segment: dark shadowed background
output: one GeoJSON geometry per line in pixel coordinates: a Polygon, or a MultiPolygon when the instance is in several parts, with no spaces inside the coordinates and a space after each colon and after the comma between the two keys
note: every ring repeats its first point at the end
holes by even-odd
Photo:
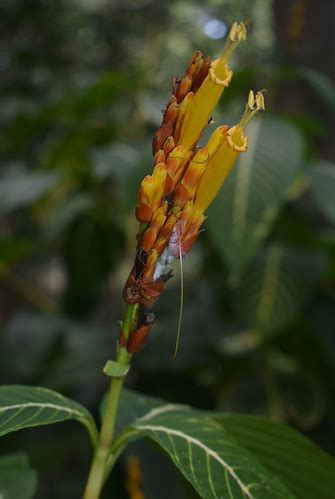
{"type": "MultiPolygon", "coordinates": [[[[178,323],[180,282],[178,266],[155,311],[158,321],[144,350],[135,357],[127,385],[147,394],[208,409],[264,414],[289,423],[334,454],[335,322],[335,64],[335,3],[331,0],[205,0],[182,1],[138,0],[3,0],[0,5],[2,25],[0,44],[1,99],[0,114],[0,383],[37,384],[59,390],[86,405],[98,416],[99,402],[109,382],[101,368],[114,354],[123,305],[120,293],[133,259],[137,226],[133,213],[140,179],[152,169],[151,140],[170,92],[172,76],[181,75],[196,48],[216,58],[222,50],[227,30],[234,20],[253,19],[253,33],[230,62],[235,73],[230,88],[225,91],[214,121],[232,124],[241,116],[249,89],[267,88],[267,111],[249,127],[250,150],[231,175],[211,209],[203,231],[191,255],[184,262],[185,300],[180,353],[174,362],[171,358],[178,323]]],[[[83,429],[73,422],[14,434],[1,439],[1,455],[23,448],[39,473],[38,499],[78,498],[82,490],[90,459],[89,444],[83,429]]],[[[146,499],[188,498],[197,497],[157,448],[142,442],[129,450],[140,458],[146,499]]],[[[126,499],[127,455],[118,465],[104,494],[126,499]]]]}

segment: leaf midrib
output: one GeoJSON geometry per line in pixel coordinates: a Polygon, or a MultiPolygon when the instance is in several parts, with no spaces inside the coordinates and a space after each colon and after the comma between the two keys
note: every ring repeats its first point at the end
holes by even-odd
{"type": "Polygon", "coordinates": [[[10,410],[19,409],[24,409],[28,407],[38,407],[55,409],[56,410],[66,412],[70,414],[73,414],[77,416],[82,419],[87,417],[86,415],[77,410],[62,406],[59,406],[55,404],[49,403],[48,403],[26,402],[28,403],[20,404],[14,404],[9,406],[1,407],[0,410],[0,414],[10,410]]]}
{"type": "Polygon", "coordinates": [[[241,480],[237,475],[232,467],[214,451],[208,447],[203,443],[197,439],[191,436],[186,434],[179,430],[175,430],[170,428],[158,425],[141,425],[135,424],[134,426],[136,429],[145,431],[145,430],[164,433],[178,437],[183,438],[186,442],[191,443],[201,448],[207,454],[205,455],[209,455],[223,466],[236,482],[244,494],[250,499],[254,499],[254,496],[250,494],[248,487],[241,480]]]}

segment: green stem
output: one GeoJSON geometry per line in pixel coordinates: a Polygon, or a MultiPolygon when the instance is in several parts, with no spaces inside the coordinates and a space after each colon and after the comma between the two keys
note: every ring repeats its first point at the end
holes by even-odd
{"type": "MultiPolygon", "coordinates": [[[[125,377],[112,377],[110,386],[106,402],[98,444],[95,451],[83,499],[99,499],[104,482],[108,475],[110,469],[107,469],[107,462],[109,461],[114,434],[115,425],[118,405],[120,396],[124,382],[125,377]]],[[[137,305],[127,305],[122,326],[123,332],[127,340],[131,331],[137,310],[137,305]]],[[[131,356],[124,347],[119,347],[116,359],[117,362],[124,365],[129,365],[131,356]]]]}

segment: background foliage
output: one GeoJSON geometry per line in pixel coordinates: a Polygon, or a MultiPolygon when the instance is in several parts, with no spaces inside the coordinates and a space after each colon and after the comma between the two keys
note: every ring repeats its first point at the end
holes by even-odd
{"type": "MultiPolygon", "coordinates": [[[[136,229],[133,212],[139,179],[151,170],[151,139],[170,91],[172,75],[181,74],[195,48],[217,56],[223,47],[225,28],[237,19],[253,18],[254,33],[232,61],[235,71],[232,85],[225,93],[215,121],[232,123],[240,114],[249,88],[268,88],[268,110],[264,118],[259,118],[249,127],[250,151],[239,163],[212,208],[196,248],[184,263],[186,293],[181,350],[175,362],[170,359],[176,332],[179,301],[178,268],[157,308],[158,322],[145,349],[134,360],[128,385],[150,395],[207,409],[266,415],[294,426],[334,454],[334,425],[335,233],[334,109],[335,101],[333,54],[335,47],[335,34],[327,27],[335,12],[331,0],[323,1],[322,8],[304,0],[202,1],[117,0],[27,1],[2,1],[0,15],[5,21],[0,44],[1,89],[4,97],[0,111],[1,130],[0,215],[0,374],[2,383],[36,384],[56,389],[88,406],[96,416],[99,402],[109,380],[101,371],[114,349],[123,308],[120,291],[132,263],[136,229]]],[[[0,475],[11,468],[12,480],[5,484],[14,498],[18,471],[28,494],[34,490],[39,472],[37,498],[79,497],[89,464],[89,446],[80,427],[69,421],[61,429],[57,425],[13,434],[1,439],[0,475]],[[13,454],[19,447],[27,454],[13,454]]],[[[129,453],[139,456],[146,497],[196,497],[159,449],[147,443],[135,443],[119,464],[105,497],[114,489],[120,498],[128,496],[125,489],[129,453]]]]}

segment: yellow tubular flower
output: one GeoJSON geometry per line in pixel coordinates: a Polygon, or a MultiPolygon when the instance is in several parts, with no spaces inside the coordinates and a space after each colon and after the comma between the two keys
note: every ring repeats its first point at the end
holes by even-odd
{"type": "MultiPolygon", "coordinates": [[[[263,92],[258,92],[255,98],[250,90],[246,111],[242,117],[241,122],[225,132],[222,127],[219,134],[222,138],[221,143],[211,157],[207,162],[205,171],[199,183],[196,194],[194,205],[195,209],[201,212],[205,212],[216,196],[225,180],[233,167],[240,153],[247,151],[248,140],[244,133],[245,128],[255,114],[260,110],[265,109],[263,92]]],[[[214,133],[210,139],[208,145],[218,143],[218,129],[214,133]]]]}
{"type": "Polygon", "coordinates": [[[229,68],[227,62],[232,53],[241,41],[246,40],[246,29],[243,23],[234,23],[230,31],[227,43],[221,58],[214,61],[211,65],[208,74],[198,90],[195,94],[189,93],[182,103],[177,120],[176,129],[179,132],[178,143],[184,145],[186,149],[190,149],[194,147],[198,140],[203,130],[209,121],[214,110],[222,94],[224,88],[228,86],[231,80],[233,73],[229,68]]]}
{"type": "MultiPolygon", "coordinates": [[[[211,136],[205,147],[197,148],[198,142],[225,87],[230,83],[232,72],[228,66],[228,60],[234,50],[246,37],[246,28],[244,23],[234,23],[230,31],[227,43],[221,57],[212,63],[199,52],[193,56],[182,79],[174,79],[172,94],[164,111],[161,125],[155,134],[153,142],[154,168],[152,174],[145,177],[139,189],[136,216],[141,225],[137,238],[136,254],[134,264],[125,285],[123,295],[126,302],[130,304],[138,304],[145,313],[152,308],[172,275],[170,266],[174,259],[186,257],[196,240],[206,217],[205,212],[216,196],[226,178],[233,167],[240,153],[247,151],[248,141],[245,135],[245,129],[252,117],[265,106],[263,92],[258,92],[256,96],[250,91],[245,112],[238,124],[230,128],[226,125],[219,126],[211,136]]],[[[131,337],[128,343],[129,352],[138,351],[148,334],[150,324],[141,325],[131,337]]]]}

